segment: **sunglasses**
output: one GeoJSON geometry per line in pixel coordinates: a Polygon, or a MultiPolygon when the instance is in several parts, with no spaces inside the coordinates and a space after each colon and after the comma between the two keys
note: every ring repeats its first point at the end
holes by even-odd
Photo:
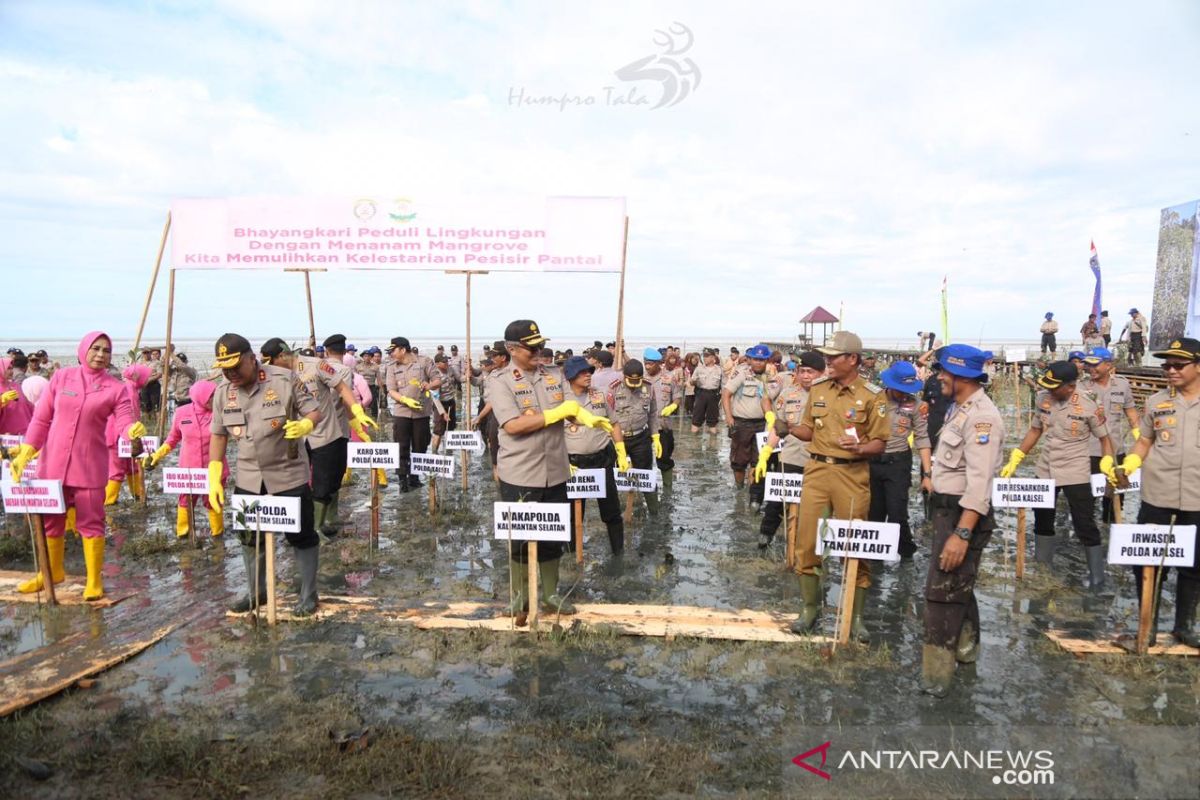
{"type": "Polygon", "coordinates": [[[1188,366],[1194,365],[1197,362],[1191,361],[1193,362],[1165,362],[1161,365],[1164,372],[1175,371],[1181,371],[1188,366]]]}

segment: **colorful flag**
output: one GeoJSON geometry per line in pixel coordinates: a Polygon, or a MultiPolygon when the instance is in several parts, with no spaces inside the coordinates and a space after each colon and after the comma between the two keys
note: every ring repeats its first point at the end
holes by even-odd
{"type": "Polygon", "coordinates": [[[1093,241],[1091,241],[1090,258],[1089,265],[1095,277],[1095,286],[1092,304],[1092,312],[1096,317],[1098,322],[1100,317],[1102,308],[1101,297],[1102,288],[1101,273],[1097,250],[1093,241]]]}
{"type": "Polygon", "coordinates": [[[948,344],[950,341],[948,330],[948,275],[944,275],[943,284],[941,291],[942,340],[943,344],[948,344]]]}

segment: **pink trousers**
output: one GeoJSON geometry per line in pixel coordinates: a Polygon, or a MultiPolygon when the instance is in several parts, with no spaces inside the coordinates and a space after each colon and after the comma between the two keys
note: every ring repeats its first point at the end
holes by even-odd
{"type": "MultiPolygon", "coordinates": [[[[104,488],[90,489],[71,487],[63,487],[65,506],[76,508],[76,528],[82,538],[104,537],[105,533],[104,488]]],[[[46,514],[43,518],[46,537],[57,538],[64,536],[66,514],[46,514]]]]}

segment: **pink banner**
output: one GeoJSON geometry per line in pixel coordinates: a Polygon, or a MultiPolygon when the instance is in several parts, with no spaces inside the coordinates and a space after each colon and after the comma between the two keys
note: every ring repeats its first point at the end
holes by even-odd
{"type": "Polygon", "coordinates": [[[172,206],[172,267],[176,269],[457,270],[578,272],[620,272],[624,241],[625,198],[618,197],[564,197],[481,199],[254,197],[246,198],[176,200],[172,206]]]}

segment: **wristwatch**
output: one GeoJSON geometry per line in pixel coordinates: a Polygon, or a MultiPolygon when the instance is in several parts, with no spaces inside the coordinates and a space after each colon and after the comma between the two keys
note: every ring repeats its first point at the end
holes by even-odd
{"type": "Polygon", "coordinates": [[[972,533],[971,529],[963,527],[956,527],[952,533],[964,541],[970,541],[972,533]]]}

